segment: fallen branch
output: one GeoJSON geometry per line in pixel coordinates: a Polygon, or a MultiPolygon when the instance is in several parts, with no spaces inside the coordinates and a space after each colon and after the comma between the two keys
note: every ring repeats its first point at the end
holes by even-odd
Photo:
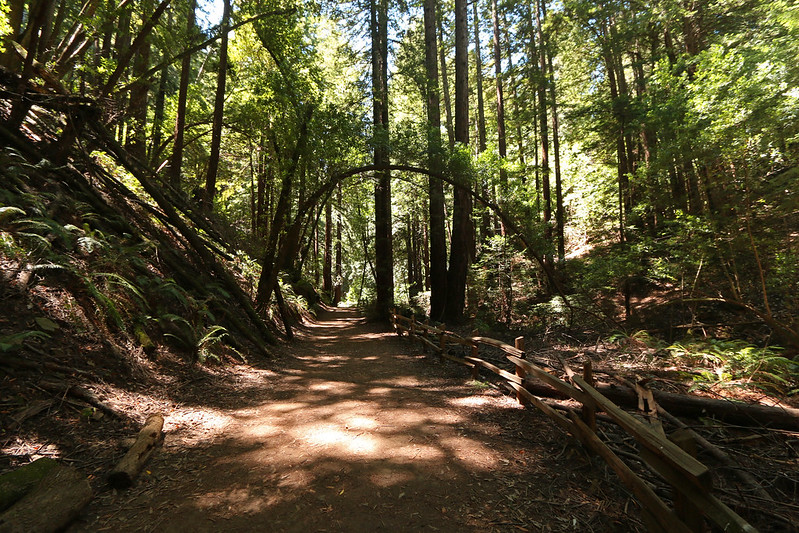
{"type": "Polygon", "coordinates": [[[38,386],[43,389],[60,394],[65,394],[84,401],[109,415],[123,420],[128,418],[126,414],[118,410],[99,399],[93,392],[80,386],[63,382],[56,382],[43,380],[38,383],[38,386]]]}

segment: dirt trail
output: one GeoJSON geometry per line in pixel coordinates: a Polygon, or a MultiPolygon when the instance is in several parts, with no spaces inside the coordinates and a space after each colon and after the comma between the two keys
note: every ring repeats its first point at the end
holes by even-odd
{"type": "Polygon", "coordinates": [[[136,487],[126,492],[107,491],[99,495],[70,531],[436,531],[625,531],[638,529],[622,511],[628,502],[601,467],[592,466],[577,447],[535,413],[518,407],[511,399],[468,378],[465,370],[421,354],[415,344],[362,321],[354,310],[333,310],[305,329],[276,369],[242,375],[232,391],[219,396],[197,384],[198,402],[194,412],[204,413],[196,427],[178,422],[180,408],[174,411],[164,449],[157,455],[136,487]]]}

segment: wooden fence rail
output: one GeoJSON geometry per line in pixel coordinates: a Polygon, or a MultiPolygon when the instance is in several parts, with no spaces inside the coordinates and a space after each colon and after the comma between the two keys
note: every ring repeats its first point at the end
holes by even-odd
{"type": "Polygon", "coordinates": [[[395,332],[399,335],[407,334],[421,342],[424,350],[430,349],[444,359],[470,367],[474,378],[478,377],[481,368],[488,370],[505,380],[509,388],[515,391],[521,404],[534,406],[582,443],[587,448],[603,458],[635,496],[642,508],[642,515],[647,528],[653,532],[699,532],[705,530],[704,519],[712,522],[726,532],[755,532],[757,530],[713,495],[710,470],[689,452],[696,447],[686,440],[686,432],[678,432],[668,437],[622,409],[594,388],[589,364],[585,367],[583,377],[569,371],[570,384],[527,359],[522,338],[518,338],[514,346],[495,339],[478,336],[464,337],[392,311],[391,318],[395,332]],[[640,444],[640,457],[671,486],[675,495],[675,510],[671,509],[632,469],[596,435],[595,413],[602,411],[640,444]],[[527,390],[531,376],[579,403],[582,417],[577,416],[576,410],[569,410],[567,417],[527,390]],[[504,369],[480,357],[480,350],[483,346],[500,350],[513,369],[504,369]],[[448,352],[449,346],[460,346],[469,350],[469,355],[461,357],[448,352]]]}

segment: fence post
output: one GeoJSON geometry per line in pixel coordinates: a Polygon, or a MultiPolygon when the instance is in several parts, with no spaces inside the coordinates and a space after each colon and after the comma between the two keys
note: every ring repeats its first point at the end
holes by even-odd
{"type": "MultiPolygon", "coordinates": [[[[524,336],[520,336],[515,338],[514,342],[514,346],[523,352],[518,356],[522,359],[526,358],[524,351],[525,347],[524,336]]],[[[524,379],[526,376],[526,372],[521,366],[515,366],[515,374],[522,379],[521,386],[524,387],[524,379]]],[[[528,405],[529,403],[521,394],[521,393],[517,391],[517,400],[520,404],[524,405],[528,405]]]]}
{"type": "MultiPolygon", "coordinates": [[[[596,413],[593,405],[582,405],[582,416],[585,423],[592,431],[596,432],[596,413]]],[[[592,361],[586,358],[583,365],[583,378],[589,385],[593,386],[594,382],[592,370],[592,361]]]]}
{"type": "MultiPolygon", "coordinates": [[[[703,516],[703,512],[687,497],[680,491],[680,487],[672,487],[675,497],[674,502],[675,512],[678,518],[682,520],[688,527],[691,531],[698,532],[705,531],[703,516]]],[[[669,439],[693,457],[697,457],[697,447],[696,442],[690,430],[686,429],[678,429],[669,436],[669,439]]]]}
{"type": "MultiPolygon", "coordinates": [[[[479,347],[478,342],[472,340],[471,351],[471,357],[478,358],[479,352],[479,347]]],[[[480,376],[479,371],[479,366],[474,362],[472,367],[471,372],[472,379],[478,380],[480,376]]],[[[476,329],[471,332],[471,337],[476,337],[478,332],[476,329]]]]}

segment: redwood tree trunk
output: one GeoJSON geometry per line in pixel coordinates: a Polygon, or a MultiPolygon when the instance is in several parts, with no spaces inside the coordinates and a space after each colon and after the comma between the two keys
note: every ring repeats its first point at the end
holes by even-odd
{"type": "MultiPolygon", "coordinates": [[[[387,72],[388,46],[387,24],[388,18],[388,0],[372,0],[370,7],[370,27],[372,39],[372,79],[373,91],[374,159],[375,165],[389,165],[388,103],[387,72]]],[[[394,296],[392,226],[390,170],[378,170],[376,174],[375,194],[375,262],[377,313],[380,318],[387,320],[394,296]]]]}
{"type": "MultiPolygon", "coordinates": [[[[457,322],[463,318],[465,303],[466,282],[470,260],[470,251],[474,232],[471,217],[472,205],[466,169],[454,169],[461,174],[455,178],[463,185],[455,189],[454,195],[453,218],[445,316],[448,321],[457,322]]],[[[468,150],[469,136],[468,66],[468,36],[466,0],[455,0],[455,7],[455,141],[463,145],[463,149],[468,150]]]]}
{"type": "MultiPolygon", "coordinates": [[[[430,315],[433,320],[442,320],[446,300],[447,278],[443,181],[429,177],[428,182],[429,204],[429,247],[430,265],[429,272],[431,297],[430,298],[430,315]]],[[[438,173],[443,171],[440,105],[438,79],[436,26],[436,0],[424,0],[425,58],[427,81],[426,91],[428,127],[428,158],[431,171],[438,173]]]]}

